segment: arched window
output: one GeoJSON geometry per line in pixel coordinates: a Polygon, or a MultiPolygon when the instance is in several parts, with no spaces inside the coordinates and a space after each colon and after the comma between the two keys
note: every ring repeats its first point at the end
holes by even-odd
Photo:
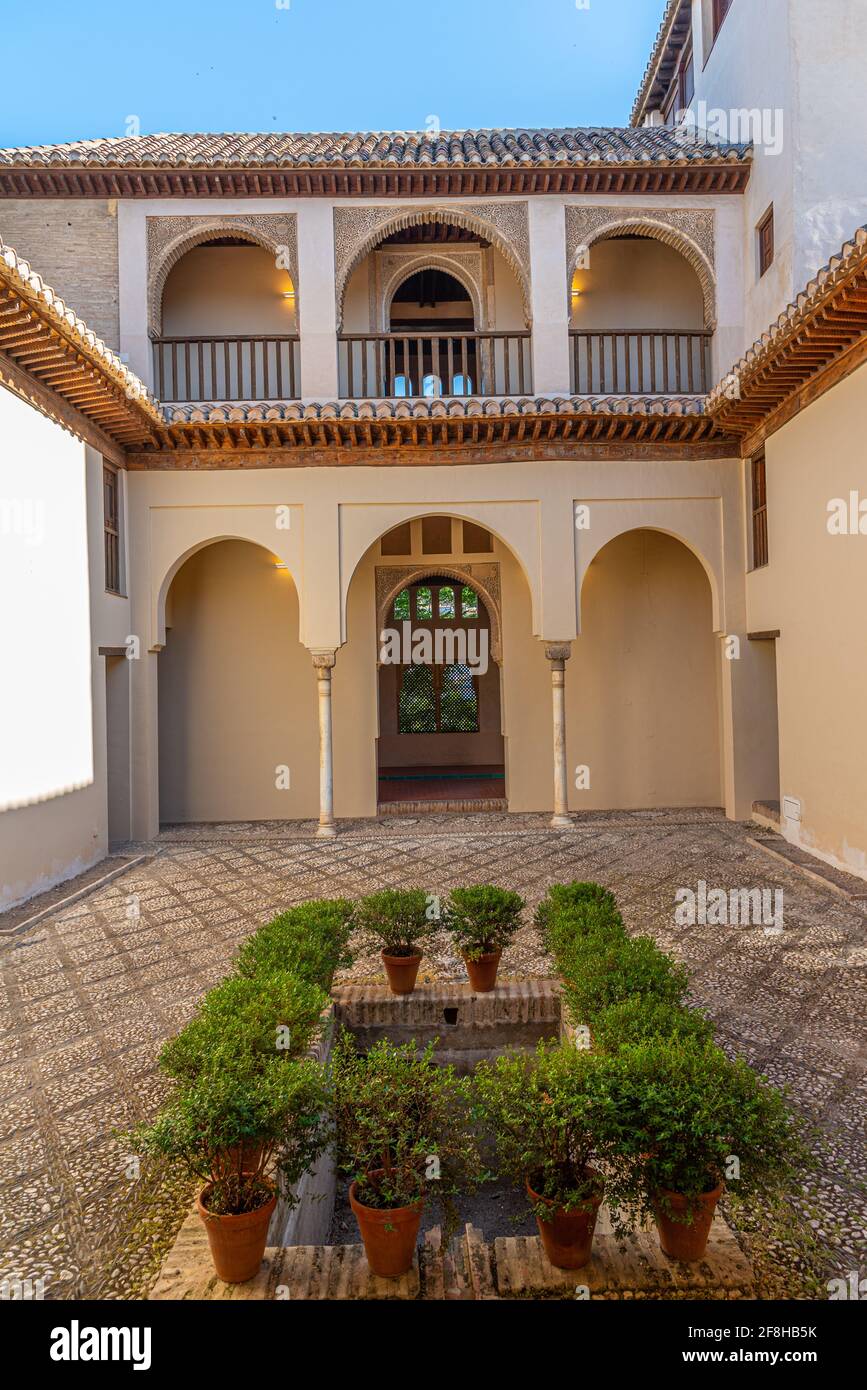
{"type": "Polygon", "coordinates": [[[399,374],[394,377],[393,389],[392,393],[394,397],[412,397],[414,394],[413,384],[410,378],[404,374],[399,374]]]}
{"type": "Polygon", "coordinates": [[[473,381],[471,376],[458,373],[453,377],[452,394],[456,396],[469,396],[473,394],[473,381]]]}
{"type": "Polygon", "coordinates": [[[423,396],[429,398],[440,397],[442,394],[442,382],[440,377],[433,373],[427,373],[423,379],[423,396]]]}
{"type": "Polygon", "coordinates": [[[411,616],[410,603],[410,593],[408,589],[403,589],[396,597],[394,601],[394,619],[398,621],[405,620],[409,620],[411,616]]]}

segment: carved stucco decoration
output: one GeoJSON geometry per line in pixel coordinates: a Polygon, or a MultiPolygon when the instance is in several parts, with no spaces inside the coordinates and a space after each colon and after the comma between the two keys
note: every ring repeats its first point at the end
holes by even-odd
{"type": "Polygon", "coordinates": [[[412,275],[424,270],[437,269],[453,276],[465,287],[472,301],[474,320],[478,330],[487,328],[486,295],[483,271],[483,258],[480,250],[462,251],[449,247],[441,252],[431,247],[408,253],[384,252],[378,256],[380,263],[380,284],[376,325],[376,331],[388,331],[392,298],[402,283],[412,275]]]}
{"type": "Polygon", "coordinates": [[[432,576],[449,578],[473,588],[483,601],[489,619],[490,629],[491,656],[498,665],[502,659],[502,626],[499,564],[495,562],[460,564],[429,561],[408,566],[375,567],[375,586],[377,617],[377,636],[393,622],[392,606],[397,595],[405,588],[432,576]]]}
{"type": "Polygon", "coordinates": [[[713,210],[656,208],[652,209],[590,206],[569,206],[566,212],[567,294],[570,288],[579,253],[597,241],[617,235],[642,235],[656,239],[678,251],[691,264],[699,279],[703,293],[705,326],[711,332],[716,326],[715,217],[713,210]]]}
{"type": "Polygon", "coordinates": [[[405,208],[356,206],[334,208],[335,284],[338,329],[342,328],[346,287],[356,265],[387,236],[410,227],[440,221],[465,228],[492,242],[502,254],[516,275],[521,290],[526,326],[531,327],[529,221],[526,201],[453,204],[405,208]]]}
{"type": "Polygon", "coordinates": [[[296,315],[299,304],[297,241],[297,220],[295,214],[249,214],[203,216],[168,215],[146,217],[148,281],[148,325],[151,336],[159,337],[162,329],[162,296],[166,280],[171,269],[188,251],[219,236],[231,235],[260,246],[276,257],[281,255],[281,265],[290,275],[296,294],[296,315]]]}

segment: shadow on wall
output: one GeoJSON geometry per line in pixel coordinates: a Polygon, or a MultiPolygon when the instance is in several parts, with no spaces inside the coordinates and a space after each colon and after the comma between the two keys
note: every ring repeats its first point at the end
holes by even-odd
{"type": "Polygon", "coordinates": [[[227,540],[210,545],[192,555],[174,578],[167,603],[167,644],[159,659],[160,816],[162,823],[304,818],[318,814],[318,730],[315,680],[309,652],[300,643],[298,598],[292,578],[265,549],[244,541],[227,540]]]}
{"type": "Polygon", "coordinates": [[[700,561],[679,541],[660,532],[638,529],[614,539],[600,551],[587,572],[582,591],[582,632],[567,670],[567,715],[572,809],[633,809],[669,806],[718,806],[722,803],[718,640],[713,633],[711,588],[700,561]],[[576,765],[589,767],[589,790],[575,787],[576,765]]]}

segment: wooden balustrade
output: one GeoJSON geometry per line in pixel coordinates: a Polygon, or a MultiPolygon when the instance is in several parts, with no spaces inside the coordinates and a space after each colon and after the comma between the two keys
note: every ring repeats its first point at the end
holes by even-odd
{"type": "Polygon", "coordinates": [[[570,331],[571,387],[575,395],[661,395],[704,394],[709,390],[711,333],[703,331],[599,331],[570,331]]]}
{"type": "Polygon", "coordinates": [[[393,397],[492,396],[524,395],[532,390],[531,337],[529,331],[509,332],[410,333],[406,332],[343,334],[338,341],[340,397],[350,399],[393,397]]]}
{"type": "Polygon", "coordinates": [[[223,337],[162,337],[153,341],[154,388],[157,398],[164,402],[193,401],[285,400],[298,398],[300,394],[300,349],[298,336],[253,336],[235,335],[223,337]]]}

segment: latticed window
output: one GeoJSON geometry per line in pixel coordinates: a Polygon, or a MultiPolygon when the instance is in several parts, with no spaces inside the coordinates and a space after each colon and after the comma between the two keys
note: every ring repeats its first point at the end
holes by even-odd
{"type": "Polygon", "coordinates": [[[757,569],[767,565],[769,558],[768,534],[766,460],[763,452],[752,459],[751,463],[752,505],[753,567],[757,569]]]}
{"type": "Polygon", "coordinates": [[[478,699],[473,676],[466,665],[455,664],[443,668],[440,695],[440,731],[444,733],[455,733],[478,732],[478,699]]]}
{"type": "Polygon", "coordinates": [[[419,665],[403,668],[399,702],[399,732],[403,734],[428,734],[437,732],[436,700],[432,667],[419,665]]]}

